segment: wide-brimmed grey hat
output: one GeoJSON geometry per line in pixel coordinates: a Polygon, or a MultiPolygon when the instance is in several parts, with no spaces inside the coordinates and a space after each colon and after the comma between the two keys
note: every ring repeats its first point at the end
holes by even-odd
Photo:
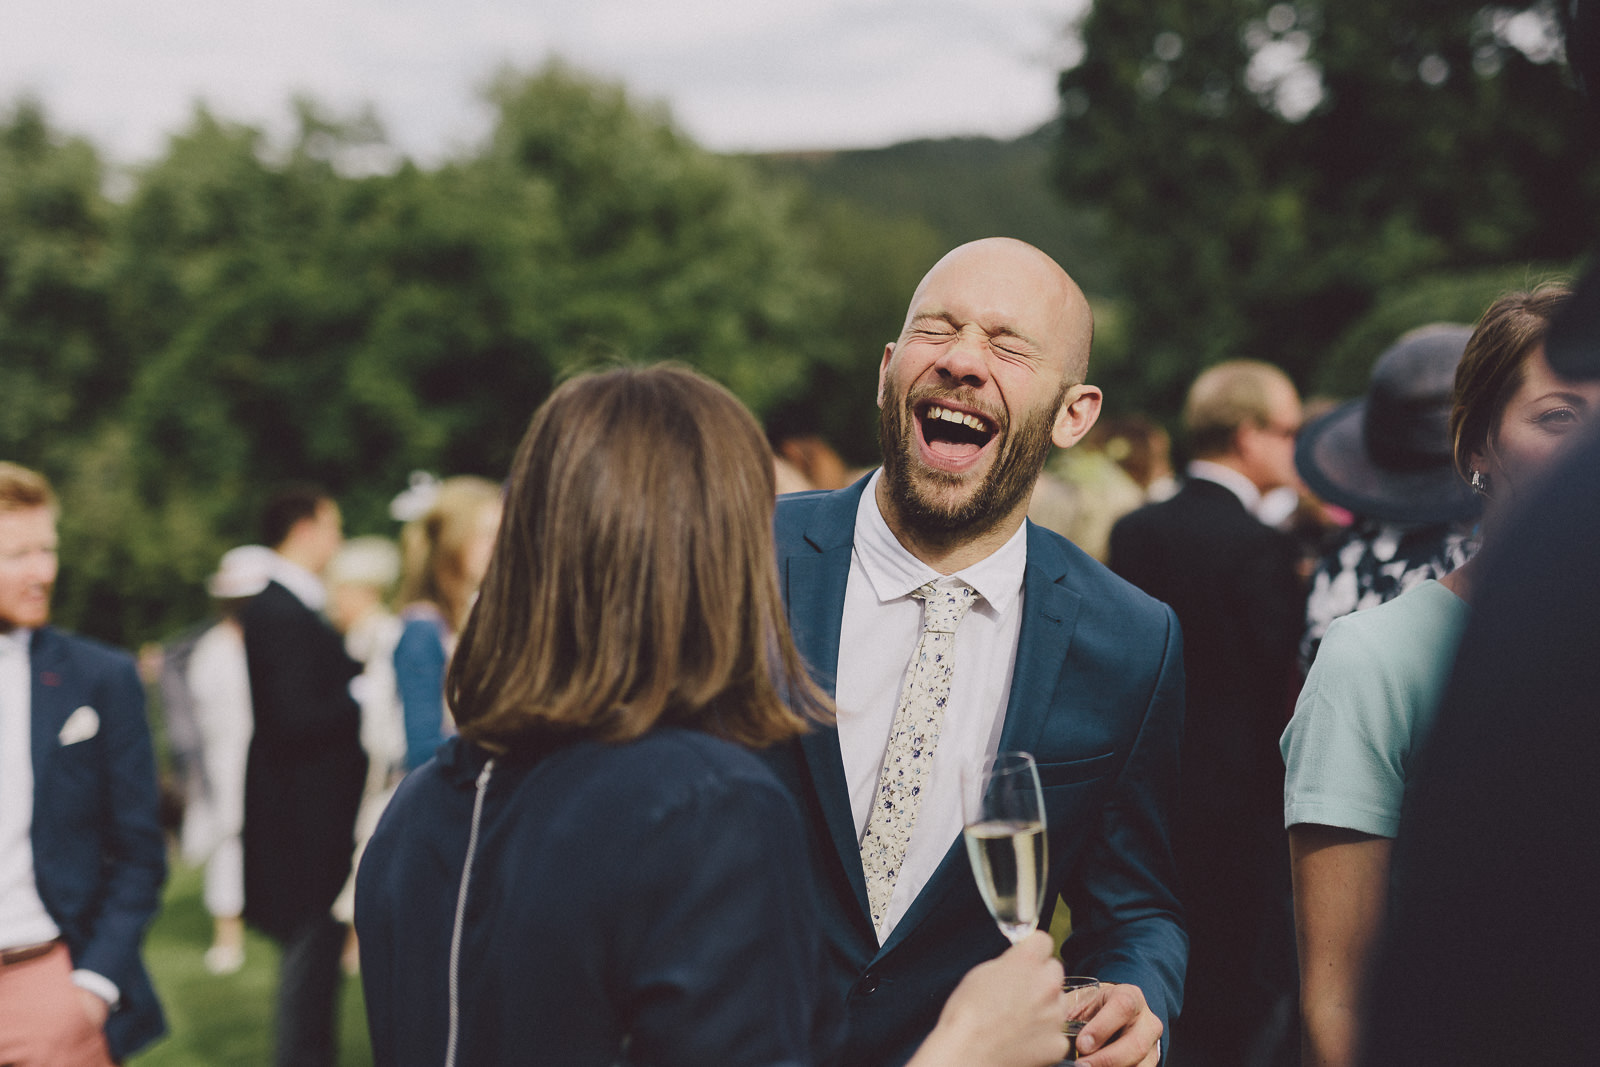
{"type": "Polygon", "coordinates": [[[1454,467],[1449,424],[1454,376],[1472,329],[1462,325],[1436,324],[1411,331],[1377,358],[1366,395],[1339,407],[1303,427],[1296,443],[1295,464],[1306,486],[1322,499],[1364,517],[1404,523],[1452,522],[1474,518],[1481,504],[1454,467]]]}

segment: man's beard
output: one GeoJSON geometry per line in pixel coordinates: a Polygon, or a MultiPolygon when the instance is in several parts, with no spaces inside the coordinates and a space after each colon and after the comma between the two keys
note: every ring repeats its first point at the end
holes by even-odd
{"type": "Polygon", "coordinates": [[[961,391],[925,390],[886,404],[880,415],[880,445],[883,457],[883,479],[900,519],[921,535],[946,540],[956,535],[976,536],[999,524],[1019,503],[1030,496],[1050,451],[1054,418],[1070,385],[1064,381],[1053,403],[1031,414],[1024,423],[1012,429],[1007,421],[998,420],[999,452],[989,469],[963,498],[950,496],[963,484],[963,477],[928,467],[921,462],[913,422],[915,405],[931,397],[946,397],[953,403],[986,410],[964,399],[961,391]]]}

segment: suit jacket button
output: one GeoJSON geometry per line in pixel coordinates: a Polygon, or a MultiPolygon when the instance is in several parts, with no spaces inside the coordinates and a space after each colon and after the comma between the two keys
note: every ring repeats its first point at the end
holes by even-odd
{"type": "Polygon", "coordinates": [[[878,976],[869,972],[863,976],[858,983],[857,990],[860,995],[870,995],[877,990],[879,983],[878,976]]]}

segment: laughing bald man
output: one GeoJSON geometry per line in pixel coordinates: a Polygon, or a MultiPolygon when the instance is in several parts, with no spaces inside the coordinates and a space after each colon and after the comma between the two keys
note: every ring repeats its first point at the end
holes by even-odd
{"type": "Polygon", "coordinates": [[[967,969],[1002,952],[1007,943],[982,903],[961,842],[960,769],[1000,750],[1034,754],[1045,793],[1049,868],[1041,925],[1047,925],[1059,894],[1071,910],[1074,932],[1062,950],[1066,971],[1113,982],[1106,1005],[1079,1037],[1080,1062],[1099,1067],[1156,1064],[1162,1030],[1178,1009],[1187,954],[1168,840],[1169,807],[1176,783],[1184,688],[1180,632],[1173,614],[1060,537],[1025,521],[1030,494],[1052,444],[1070,448],[1088,432],[1100,412],[1101,391],[1086,382],[1093,318],[1081,290],[1050,257],[1023,242],[999,238],[964,244],[941,259],[916,288],[900,336],[883,350],[878,389],[883,467],[844,490],[781,497],[776,522],[780,576],[795,636],[816,677],[837,699],[838,724],[771,753],[769,760],[802,802],[836,991],[848,1002],[847,1064],[901,1065],[934,1025],[941,1005],[967,969]]]}

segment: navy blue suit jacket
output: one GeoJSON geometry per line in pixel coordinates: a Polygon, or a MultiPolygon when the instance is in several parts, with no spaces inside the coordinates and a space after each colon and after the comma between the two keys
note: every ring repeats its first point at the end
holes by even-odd
{"type": "Polygon", "coordinates": [[[31,743],[34,778],[34,799],[31,840],[38,893],[68,946],[74,967],[99,973],[117,984],[122,1000],[105,1025],[110,1052],[118,1061],[164,1033],[164,1018],[139,953],[145,928],[159,908],[165,875],[165,845],[159,821],[157,784],[142,687],[132,658],[123,652],[46,627],[34,632],[31,643],[31,743]],[[92,735],[63,745],[60,732],[71,717],[87,706],[99,722],[92,735]]]}
{"type": "Polygon", "coordinates": [[[276,939],[289,940],[306,924],[326,915],[349,877],[353,852],[355,823],[368,763],[359,739],[360,711],[347,686],[361,669],[347,654],[338,634],[285,587],[274,581],[239,611],[250,676],[254,728],[246,768],[244,844],[245,920],[276,939]]]}
{"type": "MultiPolygon", "coordinates": [[[[1049,845],[1048,902],[1061,895],[1071,909],[1074,931],[1063,951],[1068,972],[1139,985],[1156,1014],[1167,1024],[1179,1008],[1187,952],[1168,839],[1169,812],[1177,784],[1184,683],[1180,630],[1170,609],[1135,589],[1060,537],[1029,523],[1023,619],[1000,748],[1034,753],[1044,788],[1049,845]]],[[[833,983],[850,1010],[845,1064],[902,1064],[935,1024],[944,1001],[967,969],[1002,952],[1007,944],[981,901],[958,836],[935,873],[881,948],[870,921],[864,879],[836,730],[822,729],[767,754],[770,764],[796,795],[805,817],[833,983]]],[[[777,503],[776,530],[780,578],[795,639],[819,682],[832,694],[856,513],[865,480],[843,491],[785,496],[777,503]]]]}

